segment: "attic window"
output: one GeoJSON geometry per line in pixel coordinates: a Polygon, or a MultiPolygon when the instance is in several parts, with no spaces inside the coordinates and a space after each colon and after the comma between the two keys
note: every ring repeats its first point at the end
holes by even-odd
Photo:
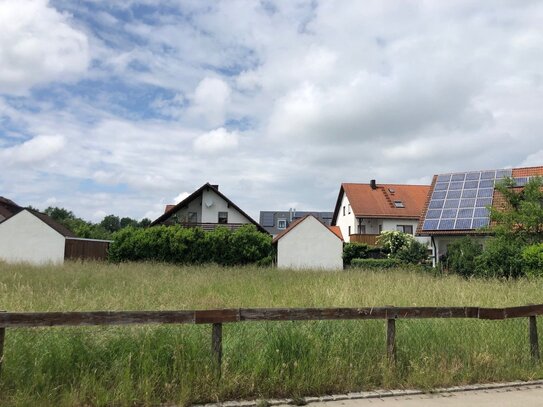
{"type": "Polygon", "coordinates": [[[405,206],[402,201],[398,200],[395,200],[394,202],[394,206],[397,208],[405,208],[405,206]]]}
{"type": "Polygon", "coordinates": [[[396,193],[395,192],[395,190],[391,188],[388,188],[388,191],[392,194],[396,193]]]}

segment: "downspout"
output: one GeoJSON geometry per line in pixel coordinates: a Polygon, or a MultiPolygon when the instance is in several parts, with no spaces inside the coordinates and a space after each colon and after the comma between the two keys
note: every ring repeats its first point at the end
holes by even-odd
{"type": "Polygon", "coordinates": [[[431,243],[434,250],[433,249],[434,254],[433,259],[433,267],[435,268],[437,265],[438,258],[437,247],[434,238],[434,236],[431,236],[431,243]]]}

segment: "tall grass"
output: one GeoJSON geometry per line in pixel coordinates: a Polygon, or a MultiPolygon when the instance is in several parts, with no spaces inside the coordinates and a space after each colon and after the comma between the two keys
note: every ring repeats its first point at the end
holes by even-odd
{"type": "MultiPolygon", "coordinates": [[[[185,404],[241,398],[293,397],[386,387],[432,387],[486,381],[542,378],[543,369],[529,360],[527,320],[508,321],[448,320],[402,320],[397,323],[398,362],[394,367],[386,361],[384,321],[340,321],[284,322],[226,324],[223,329],[224,360],[221,380],[215,374],[210,355],[210,327],[206,325],[11,329],[7,331],[4,363],[0,384],[0,405],[151,405],[161,403],[185,404]]],[[[334,273],[282,271],[255,268],[181,267],[153,264],[69,263],[62,267],[0,266],[0,308],[11,311],[200,309],[227,307],[354,307],[388,305],[409,306],[506,306],[543,302],[543,280],[464,280],[454,276],[442,277],[407,271],[368,272],[360,271],[334,273]]]]}

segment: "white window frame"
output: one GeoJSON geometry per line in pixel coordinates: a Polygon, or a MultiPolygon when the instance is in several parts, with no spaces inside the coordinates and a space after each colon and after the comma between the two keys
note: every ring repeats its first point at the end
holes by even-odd
{"type": "Polygon", "coordinates": [[[287,225],[287,220],[285,219],[278,219],[277,222],[277,229],[283,230],[286,229],[287,225]]]}

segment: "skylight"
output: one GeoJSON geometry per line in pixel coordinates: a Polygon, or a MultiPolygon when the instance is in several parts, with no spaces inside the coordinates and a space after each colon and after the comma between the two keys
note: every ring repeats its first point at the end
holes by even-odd
{"type": "Polygon", "coordinates": [[[398,200],[395,200],[394,202],[394,206],[397,208],[405,208],[405,206],[402,201],[398,200]]]}

